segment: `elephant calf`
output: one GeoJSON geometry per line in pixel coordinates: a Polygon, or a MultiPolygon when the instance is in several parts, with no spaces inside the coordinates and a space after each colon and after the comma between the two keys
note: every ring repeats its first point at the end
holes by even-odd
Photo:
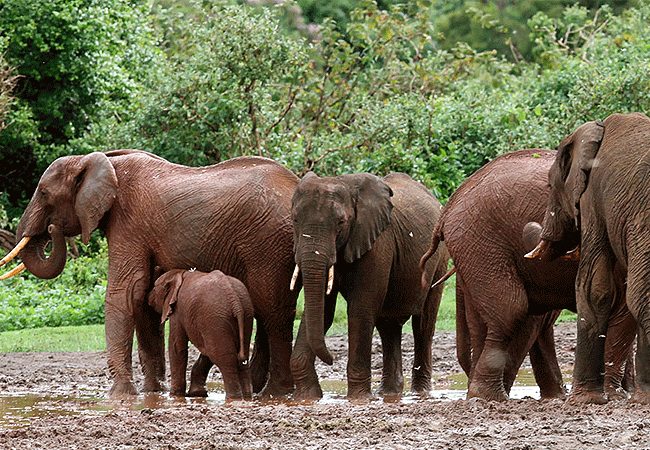
{"type": "MultiPolygon", "coordinates": [[[[208,273],[197,271],[171,270],[159,277],[149,295],[149,302],[162,316],[162,323],[170,318],[169,351],[171,374],[171,394],[175,396],[185,396],[186,386],[186,371],[188,355],[188,341],[192,342],[204,356],[208,357],[220,369],[223,379],[227,400],[242,399],[252,399],[252,386],[250,369],[248,363],[254,311],[250,295],[242,282],[217,270],[208,273]]],[[[193,369],[189,396],[207,396],[202,383],[195,383],[195,372],[193,369]]]]}

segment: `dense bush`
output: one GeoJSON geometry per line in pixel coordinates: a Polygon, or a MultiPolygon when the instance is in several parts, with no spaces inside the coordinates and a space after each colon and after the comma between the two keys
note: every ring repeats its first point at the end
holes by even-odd
{"type": "Polygon", "coordinates": [[[106,240],[98,239],[99,249],[91,256],[84,256],[69,260],[63,273],[57,278],[50,280],[41,280],[26,272],[2,282],[2,295],[0,295],[0,331],[5,331],[48,326],[52,327],[70,325],[79,325],[100,324],[104,322],[104,300],[106,288],[107,258],[106,240]]]}
{"type": "MultiPolygon", "coordinates": [[[[179,163],[200,166],[247,153],[272,157],[301,175],[310,169],[325,175],[362,171],[385,174],[391,171],[403,171],[426,184],[443,202],[466,177],[500,153],[527,147],[555,148],[562,137],[581,123],[617,112],[650,112],[650,1],[616,15],[607,6],[595,11],[573,6],[551,16],[539,11],[528,22],[531,61],[510,62],[493,51],[479,51],[463,43],[440,49],[427,0],[412,0],[405,5],[382,9],[370,0],[360,0],[345,29],[325,17],[315,41],[285,29],[288,3],[271,8],[243,6],[229,0],[158,2],[148,23],[139,0],[67,0],[24,2],[10,0],[0,11],[0,45],[30,45],[37,58],[22,61],[18,49],[7,53],[10,64],[29,70],[31,88],[16,91],[19,101],[12,111],[12,124],[1,134],[4,159],[19,155],[14,164],[35,148],[39,166],[21,163],[20,168],[33,180],[56,154],[127,147],[146,149],[179,163]],[[33,102],[20,96],[37,86],[36,81],[58,76],[66,79],[60,91],[33,102]],[[12,39],[5,19],[11,11],[25,24],[12,39]],[[58,9],[58,30],[36,20],[58,9]],[[45,52],[53,58],[39,70],[38,60],[45,52]],[[79,16],[71,13],[82,6],[92,6],[79,16]],[[97,42],[87,40],[97,30],[97,42]],[[53,117],[45,119],[49,104],[53,117]]],[[[0,327],[66,322],[51,313],[47,297],[72,308],[62,316],[77,317],[78,311],[88,311],[89,320],[99,320],[105,282],[93,283],[93,279],[105,280],[105,250],[97,259],[72,260],[61,276],[52,281],[39,281],[26,274],[7,286],[0,301],[7,302],[0,315],[0,327]],[[19,309],[28,308],[30,320],[19,309]]],[[[0,201],[13,206],[7,219],[17,218],[16,204],[3,193],[0,201]]],[[[23,205],[32,193],[23,191],[23,205]]]]}

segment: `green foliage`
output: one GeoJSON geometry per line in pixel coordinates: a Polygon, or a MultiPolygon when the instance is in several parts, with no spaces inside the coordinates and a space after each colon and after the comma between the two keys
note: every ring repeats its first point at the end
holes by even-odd
{"type": "Polygon", "coordinates": [[[2,282],[3,293],[0,297],[0,331],[17,330],[25,328],[50,327],[77,325],[100,324],[104,322],[104,298],[106,290],[107,252],[106,240],[103,240],[99,252],[91,257],[85,256],[69,260],[63,273],[53,280],[41,280],[26,272],[2,282]]]}
{"type": "Polygon", "coordinates": [[[13,202],[30,198],[41,171],[55,158],[71,151],[71,142],[82,137],[90,125],[104,115],[123,114],[138,86],[137,80],[147,73],[148,63],[156,53],[155,42],[148,30],[144,0],[4,0],[0,9],[0,42],[4,43],[5,58],[10,65],[15,66],[18,79],[16,107],[9,117],[11,124],[0,136],[0,163],[12,177],[1,178],[0,190],[8,192],[13,202]],[[22,179],[15,179],[15,173],[25,173],[31,175],[22,179]]]}

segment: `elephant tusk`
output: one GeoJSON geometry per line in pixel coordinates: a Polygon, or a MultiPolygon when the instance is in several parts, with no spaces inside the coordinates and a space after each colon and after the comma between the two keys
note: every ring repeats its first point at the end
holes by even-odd
{"type": "Polygon", "coordinates": [[[562,259],[570,261],[579,261],[580,259],[580,246],[578,246],[572,250],[568,251],[565,255],[562,256],[562,259]]]}
{"type": "Polygon", "coordinates": [[[331,292],[333,287],[334,279],[334,266],[331,266],[329,272],[328,279],[328,283],[326,295],[329,295],[331,292]]]}
{"type": "Polygon", "coordinates": [[[532,250],[524,255],[525,258],[534,259],[539,257],[545,252],[546,252],[549,246],[549,242],[548,241],[540,240],[540,241],[536,247],[532,250]]]}
{"type": "Polygon", "coordinates": [[[293,291],[295,287],[295,284],[297,280],[300,270],[299,266],[300,265],[296,264],[293,274],[290,284],[290,290],[293,291]]]}
{"type": "Polygon", "coordinates": [[[19,243],[15,246],[13,250],[9,253],[1,260],[0,261],[0,266],[2,266],[14,259],[17,254],[26,246],[30,239],[30,237],[23,237],[19,243]]]}
{"type": "Polygon", "coordinates": [[[26,269],[24,268],[26,268],[24,263],[21,263],[21,264],[15,267],[15,268],[8,272],[0,276],[0,280],[4,280],[14,276],[20,273],[26,269]]]}

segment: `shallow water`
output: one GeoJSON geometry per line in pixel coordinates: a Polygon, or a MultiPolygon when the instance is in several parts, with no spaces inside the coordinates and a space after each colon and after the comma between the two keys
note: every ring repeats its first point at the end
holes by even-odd
{"type": "MultiPolygon", "coordinates": [[[[208,383],[208,398],[190,398],[180,399],[171,397],[167,394],[142,394],[130,400],[114,401],[107,399],[103,393],[81,391],[75,395],[20,393],[0,396],[0,427],[9,428],[24,425],[34,418],[85,414],[92,415],[105,414],[115,410],[128,409],[145,413],[153,410],[180,407],[191,404],[225,405],[225,394],[222,383],[208,383]]],[[[463,374],[434,376],[434,389],[426,396],[409,393],[399,396],[380,398],[376,401],[410,403],[426,400],[456,400],[465,399],[467,388],[467,377],[463,374]]],[[[540,393],[530,370],[521,370],[510,393],[511,399],[540,398],[540,393]]],[[[324,397],[317,403],[326,404],[334,404],[346,402],[347,384],[345,380],[321,380],[324,397]]],[[[266,404],[260,401],[238,402],[232,404],[243,407],[266,404]]]]}

